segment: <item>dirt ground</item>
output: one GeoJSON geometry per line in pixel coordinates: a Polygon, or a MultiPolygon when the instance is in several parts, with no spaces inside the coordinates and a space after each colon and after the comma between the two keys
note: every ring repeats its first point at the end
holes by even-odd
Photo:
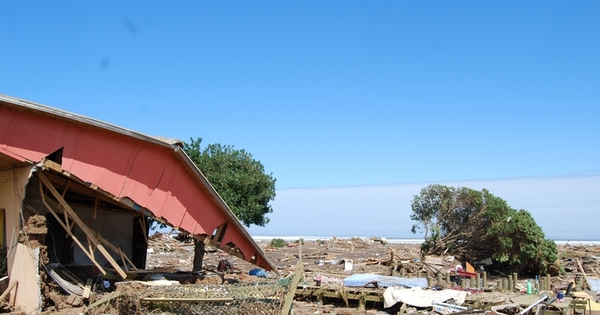
{"type": "MultiPolygon", "coordinates": [[[[460,263],[451,256],[437,257],[427,257],[424,262],[420,260],[419,246],[415,244],[390,244],[385,239],[373,238],[332,239],[320,241],[305,242],[302,246],[300,240],[287,242],[285,247],[279,248],[270,247],[268,241],[258,242],[260,246],[269,258],[277,267],[279,274],[269,271],[266,277],[273,278],[292,277],[301,256],[303,276],[300,286],[315,286],[317,277],[321,277],[321,287],[326,288],[341,288],[343,279],[355,273],[371,273],[388,276],[425,277],[428,269],[432,278],[437,271],[446,272],[460,263]]],[[[565,290],[568,284],[581,274],[580,268],[584,268],[587,275],[600,276],[600,246],[590,246],[574,243],[559,247],[559,264],[565,271],[564,275],[551,277],[551,290],[548,294],[553,294],[560,290],[565,290]]],[[[158,268],[171,267],[186,271],[191,270],[193,248],[191,244],[176,242],[165,234],[151,244],[153,249],[148,258],[148,268],[158,268]]],[[[294,303],[294,313],[298,315],[319,314],[386,314],[393,310],[386,310],[377,303],[368,303],[365,311],[357,311],[357,305],[346,306],[341,299],[331,299],[320,303],[313,297],[308,298],[296,296],[294,303]]],[[[215,250],[206,254],[204,262],[206,269],[215,271],[220,260],[226,259],[233,265],[233,269],[225,274],[225,281],[256,281],[261,279],[247,274],[256,267],[244,261],[215,250]]],[[[498,293],[491,290],[472,290],[471,299],[494,299],[498,293]]],[[[504,292],[499,294],[509,300],[510,293],[521,294],[518,289],[513,292],[504,292]]],[[[490,286],[494,286],[498,278],[490,275],[489,280],[490,286]]],[[[525,287],[527,281],[523,278],[519,284],[521,289],[525,287]]],[[[384,288],[371,290],[383,292],[384,288]]]]}
{"type": "MultiPolygon", "coordinates": [[[[433,279],[435,272],[446,272],[460,263],[450,256],[438,257],[428,257],[421,262],[418,245],[410,244],[388,244],[385,239],[375,238],[367,239],[335,239],[306,242],[300,246],[301,241],[289,242],[284,247],[278,248],[269,247],[269,242],[263,241],[258,243],[269,258],[277,267],[278,272],[270,271],[265,274],[268,280],[291,279],[301,257],[303,274],[299,287],[316,287],[317,277],[321,279],[320,287],[326,289],[341,290],[343,280],[350,275],[360,273],[372,273],[387,276],[426,277],[428,269],[433,279]]],[[[146,269],[184,273],[192,270],[194,243],[187,241],[180,241],[168,234],[155,234],[150,238],[146,269]]],[[[558,290],[563,289],[580,274],[582,267],[588,276],[600,276],[600,247],[577,244],[559,246],[559,265],[567,272],[563,275],[550,278],[552,289],[548,294],[553,294],[558,290]]],[[[208,275],[217,275],[195,283],[207,285],[262,281],[266,278],[249,275],[256,266],[213,248],[208,248],[203,262],[208,275]],[[227,260],[232,268],[223,273],[218,272],[217,267],[222,260],[227,260]]],[[[295,315],[322,314],[395,314],[397,310],[384,309],[382,303],[367,303],[365,309],[359,311],[356,303],[351,303],[347,307],[342,299],[330,299],[319,301],[313,296],[296,296],[293,304],[293,310],[295,315]]],[[[70,299],[66,295],[55,294],[54,306],[50,306],[44,314],[74,315],[82,313],[86,307],[85,301],[70,299]]],[[[493,276],[488,277],[489,289],[464,289],[469,291],[471,300],[486,300],[501,298],[507,301],[515,301],[522,294],[517,290],[510,292],[496,292],[492,289],[497,280],[493,276]]],[[[369,288],[374,292],[383,292],[384,288],[369,288]]],[[[404,311],[408,313],[417,310],[409,308],[404,311]]],[[[525,285],[522,278],[520,285],[525,285]]]]}

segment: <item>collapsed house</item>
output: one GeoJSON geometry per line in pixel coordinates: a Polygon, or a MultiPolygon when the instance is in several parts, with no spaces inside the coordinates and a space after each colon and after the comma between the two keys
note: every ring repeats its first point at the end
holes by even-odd
{"type": "Polygon", "coordinates": [[[145,269],[148,238],[151,223],[157,221],[189,234],[199,243],[213,246],[267,270],[274,270],[273,265],[208,181],[184,152],[181,141],[148,136],[91,118],[0,94],[0,249],[2,265],[0,272],[7,275],[0,285],[4,286],[3,299],[9,297],[11,304],[28,312],[40,312],[47,300],[45,284],[50,280],[50,266],[62,265],[79,266],[81,270],[96,275],[125,279],[130,273],[145,269]]]}

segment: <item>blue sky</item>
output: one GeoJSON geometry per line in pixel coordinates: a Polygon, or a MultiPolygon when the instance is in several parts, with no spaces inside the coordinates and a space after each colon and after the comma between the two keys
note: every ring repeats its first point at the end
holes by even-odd
{"type": "MultiPolygon", "coordinates": [[[[489,187],[508,181],[536,207],[529,209],[538,221],[555,203],[532,202],[539,188],[526,181],[532,178],[554,179],[558,183],[567,178],[596,179],[600,172],[600,26],[598,1],[256,1],[62,1],[0,1],[0,93],[79,113],[147,134],[183,139],[202,137],[205,143],[229,144],[252,153],[277,180],[278,195],[268,228],[250,230],[256,233],[277,233],[277,227],[299,212],[329,218],[353,207],[339,202],[352,196],[331,194],[316,207],[294,207],[290,200],[317,198],[308,192],[340,189],[357,196],[356,188],[365,193],[374,187],[404,187],[410,197],[429,183],[469,183],[474,188],[482,183],[512,205],[509,191],[505,196],[489,187]]],[[[411,206],[405,200],[386,196],[386,205],[368,209],[383,217],[391,213],[407,221],[411,206]]],[[[579,212],[598,211],[599,197],[579,206],[579,212]]],[[[582,204],[576,193],[565,194],[561,202],[582,204]]],[[[596,181],[590,188],[592,197],[600,195],[600,181],[596,181]]]]}

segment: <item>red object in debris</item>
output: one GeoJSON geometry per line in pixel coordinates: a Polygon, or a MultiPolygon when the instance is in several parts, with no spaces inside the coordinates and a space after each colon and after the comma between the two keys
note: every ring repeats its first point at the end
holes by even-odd
{"type": "Polygon", "coordinates": [[[457,270],[458,275],[460,276],[472,278],[474,278],[478,275],[474,272],[470,272],[462,270],[457,270]]]}

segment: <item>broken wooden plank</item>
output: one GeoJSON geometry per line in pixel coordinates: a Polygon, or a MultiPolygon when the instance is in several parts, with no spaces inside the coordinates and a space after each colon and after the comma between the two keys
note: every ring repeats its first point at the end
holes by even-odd
{"type": "Polygon", "coordinates": [[[82,296],[85,299],[89,299],[91,292],[92,279],[88,278],[86,281],[86,286],[85,284],[84,290],[82,296]]]}
{"type": "Polygon", "coordinates": [[[586,273],[579,259],[576,259],[577,264],[580,271],[583,275],[585,278],[586,274],[586,273]]]}
{"type": "Polygon", "coordinates": [[[297,264],[294,277],[292,279],[288,293],[287,293],[284,305],[281,311],[281,315],[289,315],[294,296],[295,296],[295,292],[294,288],[296,288],[300,281],[301,276],[302,274],[303,264],[300,260],[297,264]]]}
{"type": "Polygon", "coordinates": [[[0,296],[0,302],[2,302],[8,295],[11,291],[18,283],[18,281],[13,281],[8,287],[0,296]]]}

